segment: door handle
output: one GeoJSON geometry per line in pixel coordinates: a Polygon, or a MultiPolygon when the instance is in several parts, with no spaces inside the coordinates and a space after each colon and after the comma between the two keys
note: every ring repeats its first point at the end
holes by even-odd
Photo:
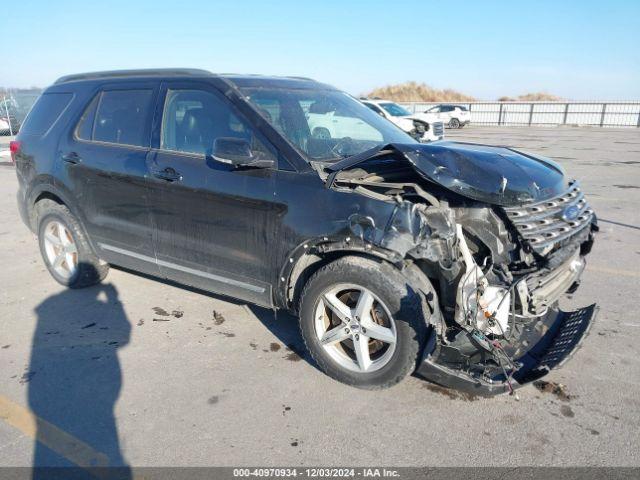
{"type": "Polygon", "coordinates": [[[171,167],[166,168],[161,170],[152,170],[152,175],[157,178],[170,182],[182,180],[182,175],[177,172],[176,170],[171,167]]]}
{"type": "Polygon", "coordinates": [[[81,163],[82,159],[77,152],[70,152],[62,156],[62,160],[68,163],[72,164],[76,164],[81,163]]]}

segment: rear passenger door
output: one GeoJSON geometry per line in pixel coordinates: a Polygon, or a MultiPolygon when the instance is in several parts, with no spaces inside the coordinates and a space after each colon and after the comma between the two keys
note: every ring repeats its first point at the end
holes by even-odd
{"type": "Polygon", "coordinates": [[[79,120],[72,134],[60,147],[62,176],[75,196],[84,214],[86,229],[105,260],[151,274],[159,273],[154,258],[152,223],[148,203],[148,186],[146,158],[149,151],[151,123],[160,82],[121,82],[116,85],[104,85],[96,91],[79,120]]]}

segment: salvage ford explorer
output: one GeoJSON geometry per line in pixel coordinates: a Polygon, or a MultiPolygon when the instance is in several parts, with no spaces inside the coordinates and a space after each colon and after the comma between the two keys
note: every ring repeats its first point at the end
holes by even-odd
{"type": "Polygon", "coordinates": [[[167,69],[91,73],[63,77],[41,95],[11,147],[19,182],[18,204],[24,221],[37,235],[44,262],[55,281],[72,288],[86,287],[104,279],[111,264],[267,307],[297,313],[303,339],[317,366],[333,378],[353,386],[372,389],[393,386],[411,373],[438,384],[485,395],[505,392],[539,378],[564,362],[578,348],[597,312],[596,304],[569,313],[558,308],[558,299],[577,288],[597,228],[595,216],[576,180],[568,180],[560,167],[548,159],[509,148],[454,142],[420,143],[346,93],[308,79],[213,74],[199,70],[167,69]],[[353,119],[347,136],[313,135],[308,122],[338,112],[353,119]]]}

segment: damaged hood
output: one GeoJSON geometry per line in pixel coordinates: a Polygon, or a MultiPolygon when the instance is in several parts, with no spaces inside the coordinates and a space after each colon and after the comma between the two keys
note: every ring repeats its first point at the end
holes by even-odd
{"type": "Polygon", "coordinates": [[[419,175],[428,180],[456,193],[471,199],[487,203],[504,206],[512,206],[541,201],[559,195],[567,188],[563,171],[559,165],[549,159],[517,151],[511,148],[456,142],[441,141],[429,144],[401,144],[395,143],[379,146],[331,165],[327,169],[334,174],[329,176],[328,181],[332,182],[337,172],[348,169],[367,161],[391,157],[411,164],[419,175]]]}

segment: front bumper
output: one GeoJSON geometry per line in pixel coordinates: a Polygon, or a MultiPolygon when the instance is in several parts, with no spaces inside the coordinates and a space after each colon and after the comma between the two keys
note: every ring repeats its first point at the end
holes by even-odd
{"type": "MultiPolygon", "coordinates": [[[[552,369],[560,367],[577,351],[588,334],[598,312],[598,305],[591,305],[569,313],[558,309],[550,309],[546,315],[535,322],[535,326],[527,327],[519,339],[518,344],[512,347],[510,354],[520,366],[513,374],[511,384],[514,389],[543,377],[552,369]],[[528,349],[523,351],[525,344],[528,349]]],[[[438,346],[435,332],[432,332],[416,374],[427,380],[445,387],[452,388],[481,396],[492,396],[510,391],[505,377],[501,373],[490,378],[473,375],[462,368],[454,368],[446,359],[446,347],[438,346]]]]}

